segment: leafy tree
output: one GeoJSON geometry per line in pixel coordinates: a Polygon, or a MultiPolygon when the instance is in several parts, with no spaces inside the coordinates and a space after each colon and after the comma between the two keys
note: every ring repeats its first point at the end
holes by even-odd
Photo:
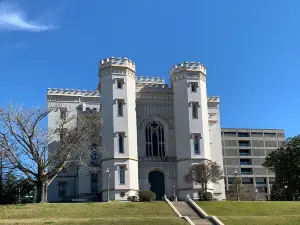
{"type": "Polygon", "coordinates": [[[99,135],[102,127],[102,123],[100,114],[94,110],[89,112],[81,112],[69,110],[65,107],[57,105],[50,105],[47,109],[39,108],[27,108],[11,104],[4,109],[0,110],[0,150],[7,158],[13,166],[27,176],[28,180],[36,186],[37,192],[37,202],[47,202],[47,190],[48,186],[60,172],[73,166],[83,165],[87,166],[92,151],[91,147],[99,135]],[[47,117],[53,111],[59,112],[60,114],[54,127],[48,127],[44,125],[47,117]]]}
{"type": "Polygon", "coordinates": [[[253,191],[253,188],[249,187],[248,185],[242,184],[242,180],[239,176],[234,179],[232,184],[230,185],[229,186],[227,191],[226,192],[226,198],[229,200],[237,200],[237,198],[240,200],[246,201],[247,200],[253,200],[255,199],[255,195],[253,191]]]}
{"type": "Polygon", "coordinates": [[[203,195],[207,192],[207,185],[209,182],[216,183],[221,179],[223,178],[223,172],[220,167],[216,161],[215,161],[206,160],[199,164],[195,164],[190,167],[189,171],[184,177],[184,181],[187,183],[194,183],[201,184],[202,193],[202,197],[203,199],[203,195]]]}
{"type": "Polygon", "coordinates": [[[275,184],[273,184],[273,188],[271,190],[271,199],[278,200],[284,200],[282,199],[292,200],[295,196],[296,198],[300,189],[300,135],[296,135],[298,136],[288,138],[285,143],[285,145],[272,152],[266,157],[266,161],[263,165],[271,171],[275,173],[276,178],[275,179],[275,184]],[[287,188],[285,189],[285,185],[287,188]]]}

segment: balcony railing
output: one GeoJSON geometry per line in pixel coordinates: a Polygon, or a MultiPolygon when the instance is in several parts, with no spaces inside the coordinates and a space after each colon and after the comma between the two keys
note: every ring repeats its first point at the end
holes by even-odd
{"type": "Polygon", "coordinates": [[[139,161],[152,161],[167,162],[174,162],[178,159],[175,157],[171,157],[165,156],[159,157],[161,156],[148,156],[150,157],[144,156],[146,157],[139,157],[139,161]]]}

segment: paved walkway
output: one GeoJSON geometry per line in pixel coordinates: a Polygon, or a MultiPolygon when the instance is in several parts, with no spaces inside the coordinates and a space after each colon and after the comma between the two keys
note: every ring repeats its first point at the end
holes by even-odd
{"type": "Polygon", "coordinates": [[[191,207],[190,207],[188,203],[184,201],[180,201],[176,202],[173,201],[172,203],[181,214],[183,216],[187,216],[193,221],[195,225],[212,225],[212,224],[209,220],[201,218],[195,210],[191,207]]]}

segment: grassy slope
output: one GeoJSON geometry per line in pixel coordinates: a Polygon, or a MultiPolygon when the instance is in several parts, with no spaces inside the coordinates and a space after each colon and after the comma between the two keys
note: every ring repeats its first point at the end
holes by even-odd
{"type": "Polygon", "coordinates": [[[199,206],[206,211],[209,215],[215,215],[222,221],[226,224],[239,225],[246,225],[250,224],[263,225],[293,225],[300,224],[300,202],[259,202],[261,201],[253,202],[240,202],[228,201],[226,202],[198,202],[199,206]]]}
{"type": "Polygon", "coordinates": [[[70,204],[40,204],[20,205],[0,206],[0,223],[5,224],[11,223],[16,224],[75,224],[105,224],[109,225],[120,224],[130,224],[134,225],[161,224],[165,225],[172,224],[180,225],[187,224],[181,219],[177,218],[175,214],[165,202],[155,202],[153,203],[87,203],[78,204],[74,203],[70,204]]]}

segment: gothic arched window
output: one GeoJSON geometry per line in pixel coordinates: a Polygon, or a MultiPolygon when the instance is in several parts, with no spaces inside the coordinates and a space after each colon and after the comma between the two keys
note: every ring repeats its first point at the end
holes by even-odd
{"type": "Polygon", "coordinates": [[[162,125],[158,122],[156,121],[152,121],[154,122],[151,122],[147,125],[145,130],[146,140],[146,156],[165,156],[165,146],[164,129],[162,125]]]}

